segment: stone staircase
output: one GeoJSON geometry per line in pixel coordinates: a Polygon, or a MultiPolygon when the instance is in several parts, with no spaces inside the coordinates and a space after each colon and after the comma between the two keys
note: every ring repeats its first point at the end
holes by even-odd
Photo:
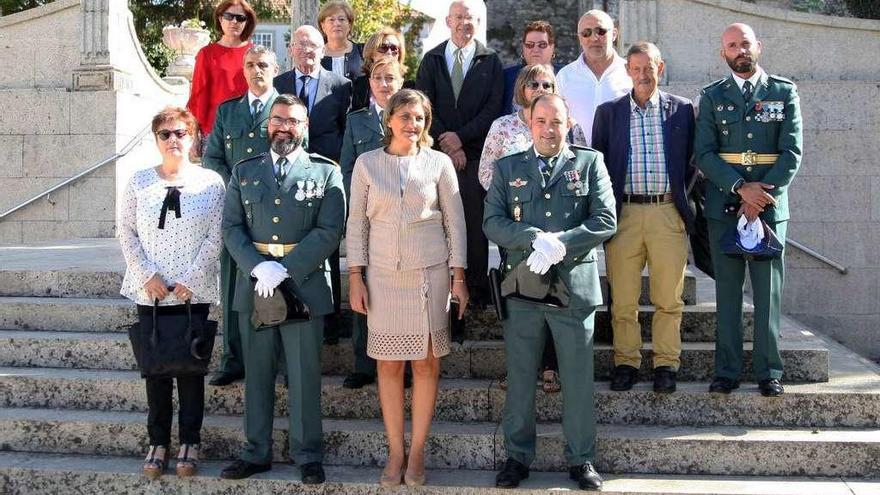
{"type": "MultiPolygon", "coordinates": [[[[381,494],[376,481],[385,457],[385,441],[375,386],[353,391],[342,388],[342,377],[353,367],[349,340],[324,348],[322,400],[328,484],[310,488],[298,484],[298,470],[286,461],[286,390],[277,386],[273,471],[239,483],[218,479],[219,469],[238,454],[242,443],[243,386],[207,387],[200,476],[183,481],[170,474],[152,483],[140,477],[141,458],[146,450],[146,398],[124,329],[135,320],[134,306],[117,295],[124,263],[113,239],[77,241],[56,245],[0,248],[0,493],[300,493],[381,494]]],[[[609,392],[607,382],[612,366],[608,310],[599,308],[596,337],[596,395],[599,430],[597,468],[607,477],[605,492],[635,494],[880,494],[880,455],[880,368],[846,349],[786,318],[781,343],[786,364],[786,395],[776,399],[762,398],[752,382],[728,397],[710,396],[707,386],[713,375],[715,310],[712,281],[699,272],[687,272],[682,361],[678,391],[670,395],[653,394],[650,382],[650,352],[644,357],[643,382],[627,393],[609,392]]],[[[469,314],[466,341],[444,359],[435,420],[428,446],[429,487],[399,490],[416,493],[461,494],[503,493],[494,488],[494,471],[505,458],[500,422],[505,394],[497,385],[505,370],[501,327],[489,310],[469,314]]],[[[518,490],[526,494],[573,488],[566,475],[561,428],[561,395],[538,392],[538,454],[532,477],[518,490]]],[[[751,307],[745,312],[750,341],[751,307]]],[[[652,307],[642,307],[648,324],[652,307]]],[[[744,344],[748,360],[751,342],[744,344]]]]}

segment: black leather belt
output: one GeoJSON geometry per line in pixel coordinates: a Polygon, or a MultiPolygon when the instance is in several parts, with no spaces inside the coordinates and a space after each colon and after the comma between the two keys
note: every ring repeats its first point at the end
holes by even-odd
{"type": "Polygon", "coordinates": [[[653,195],[648,195],[626,194],[623,195],[623,203],[649,204],[659,204],[673,201],[672,193],[665,193],[667,194],[653,195]]]}

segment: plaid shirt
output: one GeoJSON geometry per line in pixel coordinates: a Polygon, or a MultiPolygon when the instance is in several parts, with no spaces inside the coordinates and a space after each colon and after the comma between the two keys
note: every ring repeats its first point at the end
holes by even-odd
{"type": "Polygon", "coordinates": [[[630,95],[631,108],[630,125],[630,152],[628,162],[628,172],[624,190],[624,194],[653,195],[664,194],[670,191],[668,174],[666,164],[662,124],[662,111],[659,106],[659,94],[655,94],[647,103],[645,109],[640,108],[630,95]]]}

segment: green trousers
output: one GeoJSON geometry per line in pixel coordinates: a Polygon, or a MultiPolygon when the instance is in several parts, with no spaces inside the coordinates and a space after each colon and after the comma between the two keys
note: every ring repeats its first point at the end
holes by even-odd
{"type": "MultiPolygon", "coordinates": [[[[743,367],[743,289],[746,267],[749,272],[753,294],[754,310],[754,338],[752,364],[754,376],[758,380],[783,377],[783,364],[778,345],[780,314],[784,274],[784,256],[766,261],[747,261],[741,257],[734,257],[723,254],[720,249],[720,240],[724,233],[735,226],[736,221],[732,216],[730,220],[721,221],[712,219],[708,222],[712,260],[715,278],[717,309],[715,376],[739,380],[743,367]]],[[[784,246],[787,221],[768,224],[784,246]]]]}
{"type": "Polygon", "coordinates": [[[536,453],[536,431],[535,408],[536,376],[545,343],[546,327],[550,329],[557,354],[563,397],[563,432],[566,439],[565,456],[570,466],[579,465],[595,459],[596,428],[594,395],[594,358],[593,354],[594,306],[587,309],[566,309],[554,308],[508,298],[505,303],[508,317],[503,321],[508,385],[502,424],[508,456],[528,466],[534,460],[536,453]]]}
{"type": "Polygon", "coordinates": [[[299,465],[323,461],[323,438],[321,408],[321,370],[320,359],[323,340],[324,316],[314,317],[309,321],[254,331],[250,324],[249,315],[241,314],[240,325],[246,331],[242,333],[245,368],[245,434],[247,442],[240,459],[257,464],[266,464],[272,462],[272,437],[274,416],[276,367],[278,363],[277,347],[283,347],[288,379],[289,447],[291,458],[299,465]]]}
{"type": "Polygon", "coordinates": [[[226,374],[239,375],[244,372],[243,355],[238,313],[232,309],[236,279],[238,272],[237,265],[225,248],[221,251],[220,264],[221,301],[223,323],[223,351],[219,367],[219,371],[226,374]]]}

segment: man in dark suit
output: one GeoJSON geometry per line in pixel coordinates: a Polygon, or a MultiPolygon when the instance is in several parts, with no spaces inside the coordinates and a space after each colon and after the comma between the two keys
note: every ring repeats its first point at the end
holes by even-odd
{"type": "MultiPolygon", "coordinates": [[[[202,166],[220,174],[225,184],[229,181],[235,164],[268,151],[267,128],[270,108],[278,94],[272,86],[274,77],[278,74],[277,60],[274,52],[260,45],[254,45],[245,56],[242,69],[248,83],[248,92],[222,103],[218,109],[213,131],[210,136],[202,161],[202,166]]],[[[237,314],[232,308],[237,267],[225,248],[221,255],[221,299],[223,315],[223,352],[218,372],[211,379],[209,383],[214,386],[224,386],[244,377],[243,353],[237,314]]]]}
{"type": "MultiPolygon", "coordinates": [[[[324,50],[324,39],[317,29],[309,25],[303,25],[296,29],[291,37],[289,51],[294,64],[294,69],[277,76],[273,83],[279,93],[297,95],[307,107],[309,118],[308,142],[306,146],[309,152],[317,153],[339,163],[346,118],[351,102],[351,81],[324,69],[320,64],[324,50]]],[[[339,258],[339,251],[330,256],[331,277],[333,293],[334,311],[328,318],[325,334],[325,343],[332,344],[338,343],[340,322],[341,286],[339,258]]]]}
{"type": "Polygon", "coordinates": [[[681,350],[680,326],[684,304],[682,298],[685,268],[688,254],[687,231],[692,230],[693,220],[687,197],[687,185],[694,172],[691,162],[695,126],[693,105],[689,100],[659,91],[658,84],[665,68],[660,52],[653,43],[639,42],[632,45],[627,54],[626,70],[633,82],[633,92],[598,106],[593,126],[592,145],[605,156],[616,200],[619,223],[617,233],[605,246],[607,274],[611,292],[615,367],[610,389],[618,391],[629,390],[636,381],[641,363],[641,329],[638,319],[639,301],[642,285],[642,271],[647,263],[650,279],[650,300],[656,308],[652,323],[654,392],[670,393],[675,390],[681,350]]]}
{"type": "Polygon", "coordinates": [[[416,88],[427,95],[433,106],[433,120],[430,133],[440,150],[449,155],[458,172],[459,186],[464,207],[468,241],[467,252],[468,264],[467,281],[472,299],[476,304],[487,304],[490,299],[488,287],[488,242],[482,230],[483,204],[485,192],[478,180],[478,166],[485,138],[492,123],[501,113],[504,84],[502,64],[496,52],[473,38],[485,15],[485,6],[480,0],[458,0],[451,3],[446,21],[451,33],[451,38],[427,52],[423,58],[417,73],[416,88]]]}

